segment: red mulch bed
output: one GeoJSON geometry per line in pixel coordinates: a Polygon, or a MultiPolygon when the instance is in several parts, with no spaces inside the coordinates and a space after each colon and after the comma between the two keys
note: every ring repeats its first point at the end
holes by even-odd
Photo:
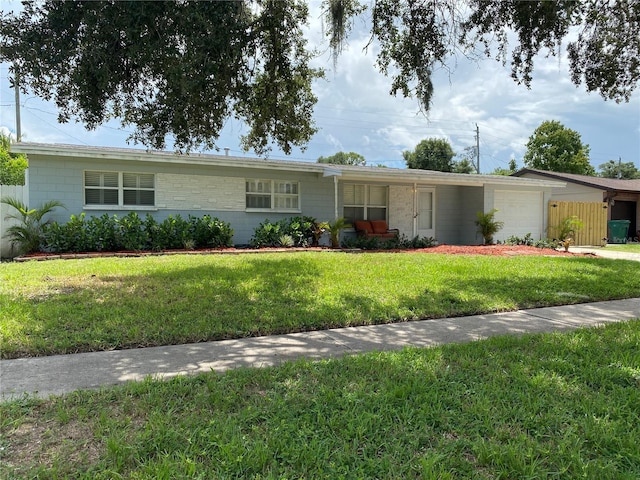
{"type": "Polygon", "coordinates": [[[441,245],[424,249],[402,250],[398,250],[398,252],[409,253],[427,253],[450,254],[482,255],[505,256],[535,255],[554,256],[585,256],[585,254],[579,253],[574,253],[544,248],[539,248],[531,246],[517,245],[519,246],[501,245],[458,246],[454,245],[441,245]]]}
{"type": "MultiPolygon", "coordinates": [[[[529,246],[487,245],[471,246],[440,245],[435,247],[415,249],[381,250],[379,252],[388,252],[410,254],[434,254],[512,256],[532,255],[543,256],[593,256],[593,254],[586,253],[574,253],[544,248],[545,249],[529,246]]],[[[200,250],[175,250],[159,252],[136,252],[132,251],[110,252],[99,252],[58,254],[36,253],[14,259],[18,261],[61,259],[93,258],[102,257],[129,257],[180,254],[229,254],[273,252],[316,251],[331,250],[327,248],[317,247],[309,248],[267,248],[259,249],[237,248],[204,249],[200,250]]],[[[364,253],[373,251],[358,251],[364,253]]]]}

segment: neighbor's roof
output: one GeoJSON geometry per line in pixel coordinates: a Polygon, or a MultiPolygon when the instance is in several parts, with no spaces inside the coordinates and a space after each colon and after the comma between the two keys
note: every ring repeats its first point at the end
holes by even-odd
{"type": "Polygon", "coordinates": [[[523,169],[513,174],[513,176],[521,177],[527,174],[532,174],[548,178],[567,182],[609,191],[630,192],[640,192],[640,179],[625,180],[566,173],[548,171],[533,169],[523,169]]]}
{"type": "Polygon", "coordinates": [[[517,187],[515,186],[544,188],[555,187],[563,187],[567,184],[557,180],[518,178],[510,176],[463,174],[424,170],[338,165],[286,160],[275,160],[246,157],[192,153],[186,154],[164,151],[153,151],[138,149],[52,144],[28,143],[20,142],[11,145],[12,151],[34,156],[46,156],[68,158],[79,158],[87,160],[107,160],[157,162],[172,164],[180,164],[274,170],[305,173],[314,173],[324,176],[338,176],[341,180],[360,181],[382,181],[387,182],[473,186],[495,185],[517,187]]]}

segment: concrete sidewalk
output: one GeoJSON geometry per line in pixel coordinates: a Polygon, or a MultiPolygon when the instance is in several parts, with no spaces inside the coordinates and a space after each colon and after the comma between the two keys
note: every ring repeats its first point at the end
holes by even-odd
{"type": "Polygon", "coordinates": [[[485,315],[429,320],[395,324],[337,329],[304,333],[182,345],[8,360],[0,360],[0,401],[19,398],[26,394],[44,398],[81,389],[90,389],[142,380],[146,377],[163,378],[213,371],[222,372],[237,367],[264,367],[299,358],[318,359],[331,358],[370,351],[393,350],[409,346],[428,347],[440,344],[466,342],[506,334],[518,334],[569,330],[640,318],[640,298],[624,300],[535,309],[485,315]]]}
{"type": "Polygon", "coordinates": [[[571,246],[568,251],[575,253],[588,253],[593,254],[599,257],[613,259],[620,259],[625,260],[640,261],[640,253],[625,252],[608,249],[605,247],[575,247],[571,246]]]}

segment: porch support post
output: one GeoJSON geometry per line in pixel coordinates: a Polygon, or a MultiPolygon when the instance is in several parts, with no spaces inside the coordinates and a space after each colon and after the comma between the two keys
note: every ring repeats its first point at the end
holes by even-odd
{"type": "Polygon", "coordinates": [[[333,176],[334,184],[334,221],[338,219],[338,178],[337,176],[333,176]]]}
{"type": "Polygon", "coordinates": [[[338,177],[342,175],[342,171],[332,166],[330,167],[325,167],[323,173],[323,177],[333,177],[334,187],[334,221],[338,219],[338,177]]]}
{"type": "Polygon", "coordinates": [[[415,238],[418,234],[418,227],[417,229],[418,221],[417,217],[418,215],[418,204],[417,185],[415,182],[413,185],[413,237],[415,238]]]}

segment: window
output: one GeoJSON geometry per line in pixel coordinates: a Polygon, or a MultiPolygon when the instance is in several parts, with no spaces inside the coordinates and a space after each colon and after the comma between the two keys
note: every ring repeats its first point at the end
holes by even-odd
{"type": "Polygon", "coordinates": [[[128,206],[133,206],[138,205],[143,206],[154,206],[155,201],[154,174],[146,174],[122,173],[123,183],[123,205],[128,206]]]}
{"type": "Polygon", "coordinates": [[[84,176],[85,206],[115,206],[122,207],[155,206],[155,175],[151,174],[120,172],[85,171],[84,176]]]}
{"type": "Polygon", "coordinates": [[[246,208],[258,210],[287,211],[298,212],[300,208],[299,195],[299,182],[271,180],[247,179],[246,182],[246,208]]]}
{"type": "Polygon", "coordinates": [[[343,192],[343,216],[348,222],[352,223],[356,220],[387,220],[388,186],[353,184],[345,184],[343,192]]]}

